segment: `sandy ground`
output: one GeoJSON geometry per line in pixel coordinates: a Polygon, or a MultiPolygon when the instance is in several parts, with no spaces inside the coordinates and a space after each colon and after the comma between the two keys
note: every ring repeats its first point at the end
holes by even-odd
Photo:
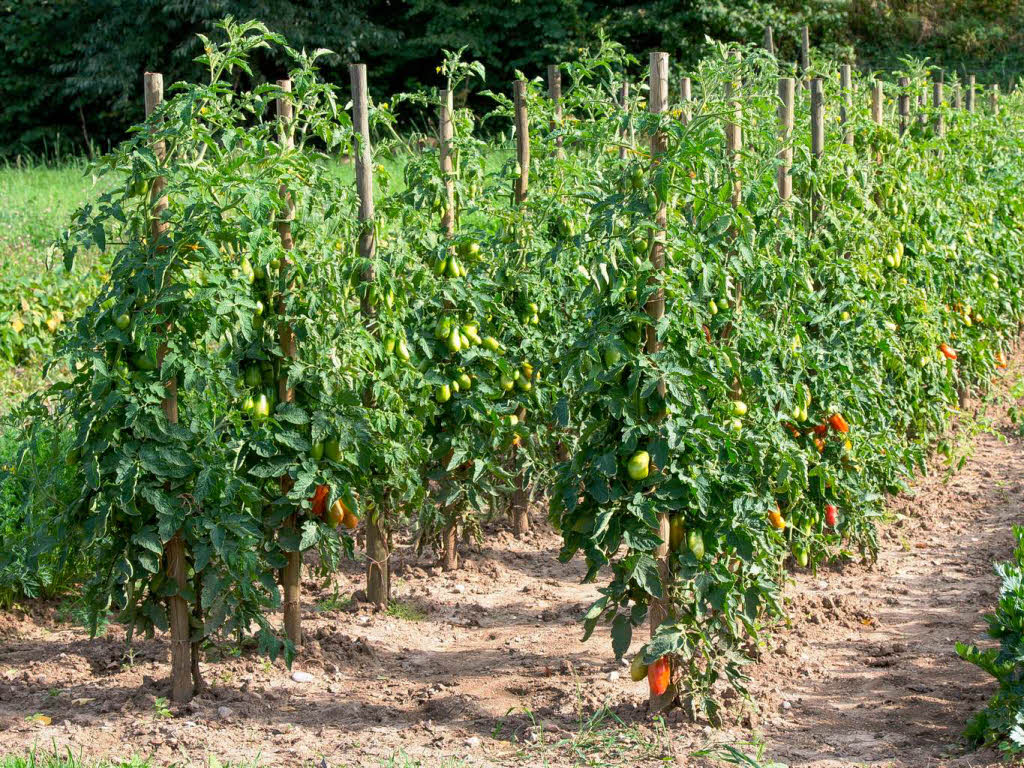
{"type": "MultiPolygon", "coordinates": [[[[980,671],[955,657],[954,642],[982,638],[985,612],[994,606],[997,583],[991,564],[1011,554],[1011,524],[1024,522],[1024,445],[1006,417],[1006,386],[986,414],[991,427],[965,443],[973,451],[964,468],[950,478],[939,467],[890,505],[897,520],[882,529],[880,558],[875,565],[849,563],[797,574],[785,592],[792,616],[789,627],[780,627],[760,661],[749,668],[757,708],[735,706],[722,730],[687,722],[676,712],[663,724],[645,714],[646,683],[633,684],[603,634],[581,644],[580,614],[596,596],[597,585],[581,585],[582,563],[558,564],[558,536],[542,525],[525,540],[516,540],[502,523],[488,529],[484,546],[465,546],[463,569],[446,574],[405,547],[396,556],[395,594],[403,615],[380,614],[345,598],[362,587],[362,571],[356,563],[330,583],[304,582],[306,647],[295,667],[313,678],[296,683],[283,665],[225,647],[208,651],[203,668],[211,690],[184,707],[163,711],[157,700],[168,693],[168,648],[163,638],[138,643],[126,659],[119,627],[94,640],[60,618],[57,604],[36,604],[0,616],[0,754],[68,746],[86,758],[144,756],[159,764],[205,764],[209,756],[264,765],[378,766],[399,751],[424,765],[704,765],[689,754],[710,742],[761,742],[767,759],[793,766],[911,768],[998,765],[997,754],[966,751],[960,737],[965,720],[984,704],[993,687],[980,671]]],[[[1021,375],[1018,359],[1004,383],[1021,375]]]]}

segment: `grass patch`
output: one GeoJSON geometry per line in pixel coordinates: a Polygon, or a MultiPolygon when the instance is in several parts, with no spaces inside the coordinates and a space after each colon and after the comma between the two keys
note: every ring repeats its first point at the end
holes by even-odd
{"type": "Polygon", "coordinates": [[[426,619],[428,614],[421,608],[411,603],[395,600],[390,601],[386,612],[388,616],[399,619],[416,622],[426,619]]]}

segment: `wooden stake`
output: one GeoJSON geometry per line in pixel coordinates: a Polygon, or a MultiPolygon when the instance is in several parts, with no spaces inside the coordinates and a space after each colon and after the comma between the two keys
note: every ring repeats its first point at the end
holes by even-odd
{"type": "MultiPolygon", "coordinates": [[[[619,159],[626,159],[629,147],[632,147],[634,138],[630,119],[630,126],[627,133],[625,129],[620,137],[619,159]]],[[[623,81],[620,88],[620,104],[623,110],[628,113],[629,107],[630,86],[629,81],[623,81]]]]}
{"type": "MultiPolygon", "coordinates": [[[[668,106],[669,56],[663,52],[650,53],[649,111],[653,116],[664,112],[668,106]]],[[[656,227],[650,253],[650,260],[656,275],[664,270],[665,260],[665,241],[667,226],[667,201],[659,199],[655,218],[656,227]]],[[[650,297],[645,306],[645,310],[654,323],[647,327],[645,346],[646,354],[655,354],[661,348],[655,326],[664,315],[665,303],[663,288],[659,287],[650,297]]],[[[662,585],[670,584],[669,555],[669,518],[667,512],[658,512],[659,532],[662,542],[654,552],[662,585]]],[[[654,635],[659,625],[668,617],[670,605],[667,596],[652,600],[649,609],[650,633],[654,635]]],[[[667,136],[659,131],[650,136],[650,146],[653,173],[664,172],[661,168],[661,157],[667,150],[667,136]]],[[[650,695],[649,707],[652,712],[659,712],[668,708],[676,698],[676,690],[674,683],[660,696],[650,695]]],[[[665,394],[665,382],[659,382],[658,390],[663,398],[665,394]]]]}
{"type": "Polygon", "coordinates": [[[995,116],[998,116],[999,112],[999,87],[997,84],[993,84],[989,93],[989,104],[991,113],[995,116]]]}
{"type": "Polygon", "coordinates": [[[766,52],[774,56],[775,54],[775,47],[773,33],[773,29],[770,25],[765,28],[763,43],[763,47],[766,52]]]}
{"type": "MultiPolygon", "coordinates": [[[[731,119],[726,125],[726,141],[731,173],[733,177],[732,206],[737,208],[740,203],[742,196],[742,188],[738,173],[739,154],[742,149],[742,106],[739,96],[740,82],[739,77],[725,84],[725,94],[731,114],[731,119]]],[[[731,55],[739,61],[741,55],[737,50],[731,55]]]]}
{"type": "Polygon", "coordinates": [[[801,30],[800,66],[801,74],[805,88],[807,84],[808,74],[810,67],[809,55],[810,49],[809,27],[805,24],[801,30]]]}
{"type": "MultiPolygon", "coordinates": [[[[528,194],[530,163],[529,127],[527,105],[527,82],[518,79],[514,84],[514,118],[516,137],[516,156],[520,172],[515,181],[514,188],[514,201],[517,206],[523,206],[528,194]]],[[[531,524],[529,515],[528,498],[525,476],[520,466],[519,448],[513,445],[511,458],[515,473],[515,484],[510,511],[512,519],[514,536],[520,538],[530,531],[531,524]]],[[[525,418],[525,410],[518,415],[525,418]]]]}
{"type": "Polygon", "coordinates": [[[690,77],[682,77],[680,92],[681,102],[681,120],[684,125],[689,124],[692,118],[692,83],[690,77]]]}
{"type": "Polygon", "coordinates": [[[900,89],[898,100],[899,122],[899,132],[902,137],[909,126],[910,104],[910,96],[909,91],[910,81],[908,77],[900,77],[898,82],[900,89]]]}
{"type": "MultiPolygon", "coordinates": [[[[368,122],[369,103],[366,66],[360,63],[349,66],[350,74],[354,136],[355,177],[359,204],[358,218],[361,224],[359,240],[359,255],[367,264],[360,278],[365,283],[370,283],[376,278],[372,261],[375,256],[376,246],[374,220],[375,216],[372,151],[368,122]]],[[[368,562],[366,580],[367,600],[379,608],[385,608],[390,602],[390,549],[384,509],[371,507],[366,510],[366,553],[368,562]]],[[[375,308],[369,300],[369,292],[364,292],[360,308],[365,323],[372,332],[378,333],[375,308]]],[[[367,388],[363,398],[365,407],[373,407],[373,396],[367,388]]]]}
{"type": "MultiPolygon", "coordinates": [[[[853,95],[852,84],[851,67],[848,63],[841,66],[840,75],[843,100],[841,110],[841,123],[848,126],[850,118],[850,112],[852,109],[852,101],[853,95]]],[[[843,143],[850,146],[854,146],[854,135],[851,129],[848,127],[843,136],[843,143]]]]}
{"type": "MultiPolygon", "coordinates": [[[[192,672],[193,666],[188,604],[180,594],[186,590],[188,565],[184,544],[179,530],[164,546],[164,569],[168,581],[177,585],[178,593],[168,598],[168,616],[171,639],[171,670],[172,700],[179,703],[191,701],[195,688],[192,672]]],[[[164,191],[167,182],[162,176],[154,178],[151,193],[150,239],[157,252],[164,248],[160,243],[167,227],[161,217],[168,204],[164,191]]],[[[146,117],[150,117],[163,101],[163,74],[146,72],[144,76],[144,96],[146,117]]],[[[165,395],[160,405],[168,422],[174,424],[178,423],[178,413],[176,379],[172,377],[164,383],[165,395]]],[[[157,163],[164,164],[166,157],[166,144],[160,140],[154,140],[152,147],[157,163]]],[[[165,343],[160,343],[157,354],[158,365],[162,366],[167,347],[165,343]]]]}
{"type": "Polygon", "coordinates": [[[963,108],[962,101],[962,89],[960,84],[954,85],[951,105],[953,109],[958,111],[963,108]]]}
{"type": "MultiPolygon", "coordinates": [[[[283,614],[286,635],[297,650],[302,645],[300,580],[301,572],[301,551],[286,551],[286,564],[281,573],[283,593],[283,614]]],[[[294,247],[291,226],[295,210],[294,201],[286,186],[281,185],[279,192],[285,203],[285,213],[278,222],[279,235],[285,254],[280,267],[284,288],[277,301],[277,312],[282,315],[285,310],[285,294],[290,288],[291,262],[287,255],[294,247]]],[[[294,402],[294,390],[289,383],[285,366],[287,362],[297,356],[296,340],[290,324],[282,320],[278,326],[278,340],[282,355],[281,368],[278,380],[278,396],[281,402],[294,402]]],[[[294,148],[292,132],[293,107],[289,96],[276,98],[276,109],[280,124],[282,149],[286,152],[294,148]]],[[[292,479],[286,475],[279,480],[282,496],[292,489],[292,479]]],[[[293,513],[285,521],[284,526],[296,535],[297,518],[293,513]]],[[[291,81],[287,79],[277,80],[278,87],[286,94],[291,92],[291,81]]]]}
{"type": "Polygon", "coordinates": [[[872,121],[881,126],[884,119],[883,115],[884,99],[883,82],[876,79],[873,83],[872,91],[871,110],[871,117],[872,121]]]}
{"type": "MultiPolygon", "coordinates": [[[[548,95],[553,103],[553,110],[554,118],[551,124],[551,129],[555,130],[561,127],[562,123],[562,110],[561,97],[562,93],[561,80],[561,73],[559,65],[549,65],[547,70],[548,84],[548,95]]],[[[563,141],[563,137],[559,135],[556,139],[556,157],[560,159],[564,158],[563,141]]]]}
{"type": "Polygon", "coordinates": [[[943,82],[941,73],[937,71],[935,81],[933,82],[932,107],[936,111],[935,118],[935,127],[936,135],[940,137],[944,136],[945,132],[945,123],[944,116],[941,111],[943,99],[943,82]]]}
{"type": "Polygon", "coordinates": [[[965,106],[967,111],[973,113],[975,109],[976,76],[972,74],[967,76],[965,106]]]}
{"type": "Polygon", "coordinates": [[[448,238],[454,237],[455,227],[455,209],[454,166],[452,154],[452,142],[454,135],[453,112],[453,94],[447,89],[441,89],[440,94],[441,102],[439,110],[440,156],[440,166],[446,192],[446,205],[442,218],[442,226],[448,238]]]}
{"type": "Polygon", "coordinates": [[[779,103],[778,110],[780,149],[778,155],[780,163],[777,172],[777,188],[780,199],[787,200],[792,196],[792,178],[790,174],[793,157],[792,136],[794,125],[794,110],[795,80],[791,78],[780,78],[778,82],[778,91],[779,103]]]}
{"type": "Polygon", "coordinates": [[[528,190],[530,155],[529,130],[526,100],[526,91],[527,85],[525,81],[519,80],[514,83],[514,99],[515,121],[517,156],[520,172],[515,184],[515,203],[520,204],[526,200],[528,190]]]}
{"type": "MultiPolygon", "coordinates": [[[[811,96],[810,110],[811,126],[811,153],[816,162],[824,155],[824,111],[823,82],[821,78],[813,78],[810,82],[811,96]]],[[[817,193],[812,192],[810,216],[812,225],[817,221],[819,214],[819,202],[817,193]]]]}

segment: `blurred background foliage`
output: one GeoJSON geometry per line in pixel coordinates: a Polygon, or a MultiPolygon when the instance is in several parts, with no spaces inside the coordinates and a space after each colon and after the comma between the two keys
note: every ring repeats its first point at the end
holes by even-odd
{"type": "MultiPolygon", "coordinates": [[[[127,127],[142,118],[142,73],[147,70],[163,71],[167,82],[200,76],[193,58],[201,51],[195,35],[226,15],[262,19],[299,47],[331,49],[336,54],[325,60],[325,77],[340,85],[347,83],[346,64],[359,59],[369,64],[372,91],[382,96],[418,84],[434,84],[441,50],[466,47],[466,58],[483,61],[487,68],[487,87],[501,89],[518,69],[531,76],[602,35],[618,41],[644,61],[644,52],[666,49],[682,67],[705,54],[708,39],[758,42],[766,25],[773,25],[780,57],[795,60],[800,26],[809,24],[813,45],[832,57],[850,61],[865,69],[896,69],[903,56],[926,57],[950,73],[975,72],[979,83],[999,82],[1005,89],[1024,71],[1024,0],[650,0],[643,2],[580,0],[404,0],[39,0],[0,0],[0,158],[27,155],[48,160],[104,148],[122,138],[127,127]]],[[[272,79],[280,75],[281,62],[265,57],[256,61],[255,79],[272,79]]],[[[408,114],[409,127],[427,129],[408,114]]]]}

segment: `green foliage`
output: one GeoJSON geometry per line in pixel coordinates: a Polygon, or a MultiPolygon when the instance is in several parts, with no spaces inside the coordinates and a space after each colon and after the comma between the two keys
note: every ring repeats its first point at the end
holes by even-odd
{"type": "Polygon", "coordinates": [[[1015,756],[1024,753],[1024,526],[1013,526],[1017,544],[1011,561],[998,564],[994,568],[1001,581],[996,612],[986,616],[989,636],[999,642],[999,647],[982,649],[975,645],[958,642],[955,647],[958,655],[992,676],[998,682],[998,689],[985,709],[973,716],[966,729],[966,737],[975,743],[998,747],[1006,756],[1015,756]]]}

